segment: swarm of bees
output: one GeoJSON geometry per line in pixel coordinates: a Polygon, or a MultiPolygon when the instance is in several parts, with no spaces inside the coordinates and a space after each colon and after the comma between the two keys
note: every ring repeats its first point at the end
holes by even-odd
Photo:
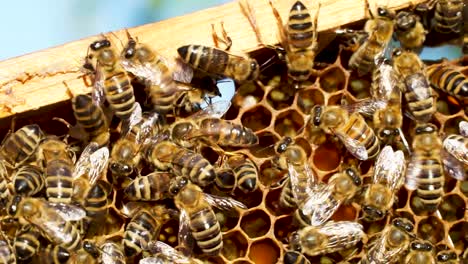
{"type": "MultiPolygon", "coordinates": [[[[318,2],[313,13],[300,1],[293,3],[286,24],[272,1],[270,5],[277,22],[279,46],[261,45],[277,54],[264,63],[246,54],[235,54],[228,51],[233,43],[222,24],[222,37],[213,32],[214,44],[188,44],[177,48],[179,58],[165,58],[128,31],[120,51],[111,37],[103,35],[89,46],[82,68],[93,79],[91,95],[76,95],[63,83],[72,96],[70,114],[76,120],[51,119],[66,124],[69,133],[51,134],[47,128],[31,123],[10,131],[0,144],[0,263],[146,263],[468,263],[468,222],[466,204],[468,200],[468,120],[465,113],[468,85],[463,58],[454,62],[425,60],[418,56],[426,42],[436,36],[453,39],[465,53],[467,45],[467,5],[458,0],[431,0],[402,10],[394,11],[382,6],[365,5],[368,18],[365,22],[334,30],[335,40],[322,48],[317,28],[321,6],[318,2]],[[225,78],[232,78],[237,89],[232,100],[220,100],[216,83],[225,78]],[[287,93],[266,96],[279,87],[287,93]],[[263,120],[254,117],[268,112],[263,120]],[[243,104],[244,100],[255,100],[253,104],[243,104]],[[289,94],[293,99],[285,106],[289,94]]],[[[240,7],[257,36],[261,35],[254,19],[254,11],[247,1],[241,1],[240,7]]]]}

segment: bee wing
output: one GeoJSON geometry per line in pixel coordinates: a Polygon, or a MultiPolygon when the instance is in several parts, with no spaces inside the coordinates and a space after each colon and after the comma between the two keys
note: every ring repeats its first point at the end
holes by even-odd
{"type": "Polygon", "coordinates": [[[53,203],[47,202],[47,207],[52,209],[63,218],[64,221],[78,221],[86,217],[86,211],[82,208],[78,206],[69,204],[59,203],[53,203]]]}
{"type": "Polygon", "coordinates": [[[340,204],[333,196],[332,189],[330,185],[326,184],[327,185],[321,185],[313,191],[307,199],[305,203],[300,208],[303,214],[309,218],[312,226],[319,226],[325,223],[334,213],[338,208],[340,204]]]}
{"type": "Polygon", "coordinates": [[[427,79],[422,73],[418,73],[409,76],[404,80],[406,87],[409,91],[413,92],[415,96],[418,100],[424,100],[432,96],[432,89],[429,84],[427,79]]]}
{"type": "Polygon", "coordinates": [[[459,124],[459,131],[462,136],[467,137],[468,137],[468,122],[466,121],[461,121],[459,124]]]}
{"type": "Polygon", "coordinates": [[[139,264],[165,264],[165,260],[163,258],[159,257],[147,257],[139,260],[139,264]]]}
{"type": "Polygon", "coordinates": [[[383,183],[389,186],[392,190],[396,190],[400,188],[403,183],[403,174],[405,167],[405,158],[403,152],[400,150],[394,152],[391,146],[388,145],[383,148],[378,157],[374,168],[373,183],[383,183]]]}
{"type": "Polygon", "coordinates": [[[156,85],[160,84],[162,73],[161,69],[158,67],[153,66],[151,63],[142,63],[138,61],[134,61],[126,59],[122,59],[121,62],[122,67],[128,72],[129,72],[138,77],[144,80],[147,84],[148,85],[156,85]]]}
{"type": "Polygon", "coordinates": [[[141,122],[142,118],[143,118],[141,105],[137,102],[135,102],[135,106],[136,106],[134,110],[131,114],[128,120],[125,120],[122,124],[121,134],[125,136],[127,136],[133,126],[134,126],[140,122],[141,122]]]}
{"type": "Polygon", "coordinates": [[[116,254],[112,254],[113,251],[115,246],[108,242],[106,242],[101,246],[101,250],[103,253],[101,256],[101,260],[103,264],[112,264],[119,263],[118,259],[119,260],[121,260],[120,264],[124,262],[124,258],[123,257],[116,254]]]}
{"type": "Polygon", "coordinates": [[[95,74],[94,82],[92,92],[92,98],[95,103],[100,106],[104,104],[105,98],[105,92],[104,94],[105,88],[104,82],[105,80],[105,76],[100,65],[100,63],[98,63],[96,67],[95,74]]]}
{"type": "Polygon", "coordinates": [[[161,117],[157,112],[153,112],[148,114],[147,118],[140,124],[140,132],[137,136],[137,142],[141,144],[142,143],[149,137],[152,136],[152,131],[154,131],[156,126],[157,127],[158,127],[158,123],[161,121],[161,117]]]}
{"type": "Polygon", "coordinates": [[[453,138],[449,136],[449,137],[445,138],[443,142],[444,149],[449,153],[459,160],[459,161],[464,163],[464,164],[468,165],[468,149],[466,144],[464,141],[460,141],[455,138],[453,138]]]}
{"type": "Polygon", "coordinates": [[[99,149],[99,145],[95,142],[90,142],[85,148],[82,152],[77,162],[76,162],[73,174],[73,179],[75,180],[85,174],[87,174],[90,168],[90,159],[91,155],[99,149]]]}
{"type": "Polygon", "coordinates": [[[193,68],[189,65],[184,62],[181,58],[175,58],[173,63],[166,63],[166,65],[171,65],[172,71],[172,76],[175,81],[178,81],[184,83],[190,83],[193,77],[194,73],[193,68]]]}
{"type": "Polygon", "coordinates": [[[373,74],[380,74],[380,80],[376,86],[377,90],[371,89],[371,93],[372,97],[376,100],[380,100],[387,101],[390,99],[391,93],[395,91],[398,85],[398,81],[396,77],[395,72],[392,66],[385,62],[381,62],[378,66],[373,74]]]}
{"type": "Polygon", "coordinates": [[[204,197],[205,199],[210,205],[215,207],[221,210],[227,211],[236,210],[237,208],[246,209],[247,209],[247,206],[246,206],[242,203],[230,197],[226,197],[220,196],[204,193],[204,197]]]}
{"type": "Polygon", "coordinates": [[[419,179],[423,172],[421,162],[417,159],[413,157],[410,161],[407,168],[406,172],[405,181],[405,187],[409,190],[416,190],[418,186],[419,182],[419,179]]]}
{"type": "Polygon", "coordinates": [[[229,109],[231,105],[231,101],[223,100],[219,101],[217,101],[209,105],[205,108],[191,115],[190,118],[195,119],[199,119],[205,117],[221,118],[229,109]]]}
{"type": "Polygon", "coordinates": [[[441,156],[445,172],[447,173],[453,178],[457,180],[462,181],[466,179],[467,177],[465,170],[464,165],[461,161],[454,156],[452,155],[448,152],[444,150],[441,151],[441,156]]]}
{"type": "Polygon", "coordinates": [[[182,209],[181,211],[180,209],[179,222],[178,243],[180,247],[184,249],[187,252],[191,252],[194,247],[195,243],[195,241],[191,233],[190,224],[190,219],[186,210],[182,209]]]}
{"type": "Polygon", "coordinates": [[[344,109],[351,113],[356,112],[369,116],[375,113],[377,110],[385,108],[388,104],[388,101],[382,100],[366,99],[360,101],[353,104],[343,106],[344,109]]]}
{"type": "Polygon", "coordinates": [[[190,264],[190,259],[183,255],[183,254],[167,244],[160,241],[150,241],[148,245],[148,249],[152,254],[156,254],[160,253],[161,254],[169,260],[175,263],[181,264],[184,263],[190,264]]]}
{"type": "Polygon", "coordinates": [[[89,180],[92,186],[93,186],[96,181],[97,180],[102,176],[107,166],[109,158],[109,150],[107,147],[103,147],[91,154],[90,159],[91,168],[89,174],[88,172],[89,178],[89,180]]]}
{"type": "Polygon", "coordinates": [[[342,249],[347,248],[357,243],[363,238],[364,234],[363,228],[361,224],[349,221],[342,221],[338,222],[330,221],[320,227],[319,232],[327,236],[328,237],[327,242],[325,249],[332,251],[336,251],[342,249]]]}
{"type": "Polygon", "coordinates": [[[340,133],[335,133],[335,134],[342,142],[345,146],[348,151],[355,157],[360,160],[366,160],[368,159],[368,155],[367,150],[364,145],[363,145],[358,141],[344,134],[340,133]]]}
{"type": "Polygon", "coordinates": [[[315,186],[317,181],[314,173],[311,167],[307,163],[303,164],[303,169],[308,182],[305,183],[306,189],[304,195],[303,184],[299,181],[303,179],[292,163],[288,163],[288,173],[291,185],[292,193],[294,197],[298,202],[298,203],[302,203],[307,196],[308,195],[314,192],[315,186]]]}

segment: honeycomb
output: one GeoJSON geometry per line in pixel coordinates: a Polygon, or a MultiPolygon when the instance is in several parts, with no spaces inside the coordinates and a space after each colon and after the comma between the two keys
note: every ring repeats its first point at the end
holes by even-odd
{"type": "MultiPolygon", "coordinates": [[[[224,119],[232,120],[252,129],[259,136],[259,144],[249,149],[239,150],[254,161],[259,171],[259,189],[247,195],[239,192],[234,193],[233,197],[246,205],[248,209],[233,213],[216,211],[222,228],[224,247],[220,256],[204,259],[212,263],[257,263],[262,264],[282,262],[287,248],[289,234],[297,229],[293,222],[292,212],[279,207],[279,197],[282,187],[277,184],[284,176],[285,172],[275,169],[272,165],[272,158],[276,155],[273,146],[278,140],[286,136],[292,137],[307,153],[309,163],[319,180],[325,182],[349,161],[354,159],[333,136],[327,135],[319,130],[309,129],[305,126],[310,111],[314,105],[334,105],[351,104],[369,97],[370,78],[357,76],[346,68],[351,52],[345,48],[337,52],[337,47],[330,44],[332,51],[325,49],[321,54],[337,54],[323,58],[323,65],[318,74],[302,85],[302,89],[295,91],[287,79],[285,66],[279,63],[266,70],[257,82],[250,82],[237,87],[231,105],[224,119]]],[[[362,207],[356,202],[341,205],[331,219],[338,221],[345,220],[358,221],[362,224],[368,237],[378,233],[396,216],[406,217],[414,223],[416,233],[420,238],[429,240],[440,250],[445,249],[452,243],[458,255],[462,254],[468,246],[468,181],[458,181],[447,176],[444,188],[445,194],[439,207],[440,215],[429,215],[422,210],[414,191],[408,191],[404,187],[398,192],[394,210],[381,221],[371,223],[360,220],[362,207]]],[[[437,102],[437,111],[431,122],[437,125],[441,134],[458,133],[458,123],[462,120],[468,120],[463,104],[440,92],[437,102]]],[[[16,127],[37,122],[46,133],[60,135],[67,133],[66,127],[52,125],[49,117],[43,113],[57,113],[57,116],[74,123],[69,101],[61,104],[46,107],[37,111],[24,114],[16,119],[16,127]]],[[[114,208],[104,224],[90,226],[87,236],[104,240],[108,238],[115,240],[121,239],[128,218],[119,213],[118,203],[123,199],[119,191],[114,199],[114,208]]],[[[363,255],[367,240],[365,239],[356,246],[356,251],[349,250],[317,257],[307,257],[312,263],[336,263],[343,260],[356,264],[363,255]]],[[[158,239],[176,247],[179,222],[172,218],[162,227],[158,239]]],[[[373,172],[373,161],[367,161],[357,164],[365,183],[369,183],[373,172]]],[[[257,50],[252,56],[261,61],[263,57],[270,57],[271,50],[257,50]]],[[[214,163],[218,157],[211,149],[205,148],[201,153],[214,163]]],[[[210,185],[205,192],[227,195],[210,185]]],[[[405,119],[404,134],[409,135],[411,120],[405,119]]],[[[463,73],[468,75],[468,67],[463,65],[463,61],[456,61],[463,73]]],[[[201,256],[199,250],[195,249],[195,256],[201,256]]],[[[113,133],[114,140],[118,137],[118,133],[113,133]]]]}

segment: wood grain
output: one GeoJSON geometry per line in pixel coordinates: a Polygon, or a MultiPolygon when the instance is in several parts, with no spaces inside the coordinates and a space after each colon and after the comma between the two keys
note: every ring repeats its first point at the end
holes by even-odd
{"type": "MultiPolygon", "coordinates": [[[[74,94],[90,92],[91,87],[86,87],[85,82],[80,77],[80,69],[89,44],[93,41],[99,39],[101,35],[97,35],[55,47],[10,59],[0,62],[0,118],[36,109],[70,99],[70,95],[63,84],[65,80],[74,94]]],[[[167,58],[172,58],[176,55],[176,48],[182,45],[193,44],[213,45],[211,30],[211,23],[217,24],[222,21],[233,42],[231,51],[236,52],[253,50],[259,47],[256,37],[247,20],[241,12],[237,1],[227,4],[159,22],[144,25],[129,29],[130,33],[141,41],[149,44],[157,51],[167,58]]],[[[319,31],[324,31],[336,28],[362,19],[366,17],[363,0],[322,0],[320,9],[318,27],[319,31]]],[[[267,0],[251,0],[251,4],[255,12],[257,23],[261,31],[263,43],[268,44],[274,44],[278,43],[276,21],[267,0]]],[[[406,7],[411,3],[407,0],[382,0],[374,2],[370,1],[371,8],[377,5],[387,5],[392,9],[398,9],[406,7]]],[[[295,0],[273,1],[284,21],[286,21],[289,10],[295,0]]],[[[113,33],[121,40],[113,39],[114,44],[120,48],[120,41],[126,41],[124,30],[120,30],[113,33]]],[[[303,2],[310,10],[313,15],[318,5],[316,0],[304,0],[303,2]]],[[[413,5],[423,0],[412,0],[413,5]]],[[[105,35],[112,38],[110,34],[105,35]]]]}

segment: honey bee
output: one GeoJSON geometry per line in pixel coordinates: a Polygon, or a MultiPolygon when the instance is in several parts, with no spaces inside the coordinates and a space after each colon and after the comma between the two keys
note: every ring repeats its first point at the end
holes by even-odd
{"type": "Polygon", "coordinates": [[[288,137],[285,137],[277,143],[275,147],[275,150],[278,155],[274,161],[274,164],[283,170],[287,170],[288,174],[279,198],[280,204],[283,208],[295,208],[305,200],[312,193],[317,181],[315,174],[309,165],[307,155],[304,149],[299,145],[294,142],[292,138],[288,137]]]}
{"type": "Polygon", "coordinates": [[[400,41],[402,48],[417,51],[421,49],[426,37],[427,32],[424,27],[420,20],[419,16],[411,12],[407,11],[401,11],[396,14],[395,20],[395,31],[397,39],[400,41]]]}
{"type": "Polygon", "coordinates": [[[20,195],[27,196],[32,196],[38,193],[44,188],[45,182],[43,170],[39,167],[34,165],[24,165],[17,170],[13,176],[13,182],[15,193],[20,195]]]}
{"type": "Polygon", "coordinates": [[[127,177],[136,169],[140,162],[141,158],[140,151],[145,140],[159,133],[161,120],[159,114],[152,112],[154,113],[143,113],[141,118],[135,118],[134,124],[129,124],[128,128],[123,130],[120,138],[113,145],[110,157],[109,166],[111,172],[114,179],[125,178],[127,177]],[[127,130],[129,132],[123,132],[127,130]]]}
{"type": "Polygon", "coordinates": [[[357,71],[358,75],[362,76],[372,72],[375,67],[375,61],[384,55],[386,49],[392,37],[394,29],[394,21],[395,13],[391,10],[381,7],[377,7],[377,13],[375,16],[370,10],[368,1],[366,1],[366,8],[365,12],[370,14],[370,18],[366,23],[363,30],[368,34],[368,38],[352,55],[349,61],[349,67],[357,71]]]}
{"type": "Polygon", "coordinates": [[[216,175],[215,184],[221,189],[233,191],[235,188],[239,188],[242,192],[247,193],[255,191],[258,187],[258,170],[255,164],[251,159],[246,156],[242,154],[235,154],[231,155],[227,155],[223,156],[220,168],[216,170],[216,175]]]}
{"type": "Polygon", "coordinates": [[[258,136],[249,128],[231,121],[219,118],[230,108],[230,102],[221,101],[191,115],[189,118],[179,120],[173,123],[170,127],[168,132],[172,140],[181,146],[189,148],[193,147],[198,142],[201,140],[209,144],[219,146],[244,147],[249,147],[258,143],[258,136]]]}
{"type": "Polygon", "coordinates": [[[197,89],[188,84],[191,80],[193,76],[193,70],[189,67],[179,63],[176,69],[171,69],[169,61],[146,45],[135,40],[127,31],[128,42],[122,53],[122,65],[127,71],[142,79],[146,86],[152,103],[155,110],[159,113],[166,114],[180,107],[191,105],[192,103],[199,104],[203,101],[204,95],[203,89],[197,89]]]}
{"type": "Polygon", "coordinates": [[[419,240],[411,241],[409,254],[407,254],[405,259],[405,263],[412,264],[428,263],[429,264],[436,264],[434,252],[434,248],[430,242],[426,241],[419,240]]]}
{"type": "Polygon", "coordinates": [[[1,263],[10,264],[15,264],[16,262],[16,255],[14,249],[11,244],[7,236],[2,232],[1,231],[0,238],[0,261],[1,263]]]}
{"type": "Polygon", "coordinates": [[[440,64],[435,64],[428,67],[427,70],[428,77],[431,85],[434,87],[458,98],[464,98],[468,97],[468,80],[464,74],[454,69],[446,63],[440,64]]]}
{"type": "Polygon", "coordinates": [[[40,240],[39,242],[40,232],[33,226],[28,224],[23,226],[16,234],[14,242],[14,246],[17,258],[22,261],[29,259],[37,253],[40,247],[40,240]]]}
{"type": "Polygon", "coordinates": [[[99,247],[94,243],[90,241],[83,241],[83,249],[95,259],[99,259],[103,264],[125,264],[125,256],[121,244],[117,243],[113,241],[104,241],[99,247]]]}
{"type": "Polygon", "coordinates": [[[171,141],[165,140],[163,136],[162,138],[157,138],[149,142],[145,148],[144,153],[145,158],[156,168],[164,171],[169,169],[176,175],[182,176],[186,175],[195,183],[201,186],[207,186],[215,180],[216,175],[213,167],[207,159],[206,159],[200,154],[191,150],[181,147],[171,141]]]}
{"type": "Polygon", "coordinates": [[[364,193],[362,209],[364,219],[368,221],[377,221],[383,219],[388,211],[392,208],[395,197],[395,193],[400,189],[404,182],[404,173],[406,161],[403,152],[400,150],[394,152],[391,146],[385,146],[379,155],[375,164],[374,173],[372,178],[372,182],[366,189],[364,193]]]}
{"type": "Polygon", "coordinates": [[[137,209],[133,209],[133,203],[131,206],[127,203],[125,210],[129,211],[124,214],[128,215],[132,215],[130,222],[127,225],[124,232],[122,243],[125,256],[130,257],[134,256],[142,252],[143,249],[146,248],[148,243],[158,237],[161,227],[166,221],[170,219],[169,211],[163,206],[156,206],[149,208],[148,206],[137,209]]]}
{"type": "Polygon", "coordinates": [[[311,263],[304,255],[299,252],[295,251],[287,251],[284,256],[283,260],[284,264],[311,264],[311,263]]]}
{"type": "Polygon", "coordinates": [[[307,226],[291,234],[290,241],[290,249],[304,254],[309,256],[313,256],[330,253],[349,248],[357,244],[363,238],[364,234],[362,225],[354,222],[346,221],[335,222],[333,221],[329,221],[321,226],[307,226]]]}
{"type": "Polygon", "coordinates": [[[8,209],[8,212],[12,217],[19,218],[20,222],[31,224],[35,227],[47,238],[53,243],[64,247],[65,249],[72,250],[79,248],[81,243],[81,236],[76,226],[70,221],[77,221],[82,219],[86,216],[86,212],[81,208],[67,204],[59,203],[51,203],[38,198],[34,198],[15,196],[12,201],[8,209]]]}
{"type": "Polygon", "coordinates": [[[246,209],[245,205],[229,197],[222,197],[211,195],[204,193],[200,187],[190,182],[188,178],[184,177],[176,177],[171,181],[169,189],[170,194],[174,197],[174,202],[176,206],[180,211],[180,217],[179,238],[186,238],[181,244],[186,248],[190,248],[187,242],[189,235],[193,236],[199,248],[207,255],[214,256],[219,254],[223,246],[221,228],[212,207],[215,206],[223,210],[231,210],[239,208],[246,209]]]}
{"type": "Polygon", "coordinates": [[[442,141],[437,134],[437,128],[434,124],[421,124],[416,126],[412,145],[413,153],[409,162],[408,169],[406,175],[406,181],[405,185],[408,190],[417,190],[417,194],[424,206],[426,210],[431,212],[436,210],[442,198],[443,192],[444,194],[443,188],[445,180],[444,175],[443,164],[441,158],[442,141]]]}
{"type": "Polygon", "coordinates": [[[434,12],[435,23],[433,29],[438,32],[446,34],[451,33],[460,33],[463,20],[462,15],[464,4],[463,0],[431,0],[424,4],[422,4],[425,12],[428,9],[433,9],[434,7],[435,13],[434,12]]]}
{"type": "Polygon", "coordinates": [[[312,124],[319,127],[326,133],[331,133],[337,136],[345,146],[348,151],[354,156],[360,160],[365,160],[374,158],[378,153],[380,149],[380,144],[379,140],[375,135],[373,130],[368,125],[363,117],[357,112],[349,113],[345,108],[338,106],[322,106],[318,105],[312,108],[312,114],[310,117],[312,120],[312,124]]]}
{"type": "Polygon", "coordinates": [[[313,21],[308,9],[301,1],[296,1],[293,5],[290,11],[287,25],[284,25],[280,15],[273,5],[271,1],[269,1],[271,8],[276,19],[279,32],[281,46],[285,49],[286,52],[285,57],[288,70],[288,76],[297,82],[303,82],[308,80],[311,75],[317,75],[317,71],[313,69],[314,65],[314,60],[318,52],[319,47],[317,38],[318,36],[317,26],[320,7],[320,3],[319,2],[313,21]]]}
{"type": "Polygon", "coordinates": [[[342,203],[349,201],[356,195],[362,185],[362,181],[360,177],[360,173],[353,167],[348,167],[341,172],[335,174],[329,179],[328,184],[321,185],[320,187],[315,189],[303,203],[299,205],[299,209],[295,213],[295,218],[302,227],[310,225],[314,226],[318,226],[328,221],[342,203]]]}
{"type": "Polygon", "coordinates": [[[448,264],[456,264],[460,263],[460,261],[456,253],[452,250],[444,250],[439,252],[438,252],[436,257],[437,261],[436,263],[441,264],[441,263],[448,264]]]}
{"type": "Polygon", "coordinates": [[[410,117],[416,121],[421,122],[426,122],[431,119],[436,110],[436,106],[432,89],[428,81],[427,75],[424,64],[421,60],[418,55],[410,51],[404,51],[400,49],[395,49],[393,52],[393,65],[398,77],[402,79],[404,84],[402,90],[410,113],[410,117]]]}
{"type": "Polygon", "coordinates": [[[36,256],[33,260],[33,263],[41,263],[62,264],[67,263],[72,259],[72,255],[70,251],[64,247],[57,245],[50,244],[45,247],[46,248],[41,248],[36,256]]]}
{"type": "Polygon", "coordinates": [[[109,141],[110,136],[109,129],[109,123],[107,118],[105,115],[101,106],[94,102],[91,96],[83,94],[79,94],[81,95],[74,96],[71,101],[74,116],[79,126],[83,128],[85,132],[89,135],[90,141],[96,142],[101,146],[107,145],[109,141]]]}
{"type": "Polygon", "coordinates": [[[409,247],[411,242],[411,240],[414,235],[412,232],[414,227],[412,223],[408,219],[402,218],[396,218],[392,220],[391,225],[387,225],[378,237],[370,245],[367,254],[360,263],[364,264],[373,263],[397,263],[398,260],[409,247]]]}
{"type": "Polygon", "coordinates": [[[201,264],[205,262],[191,257],[186,256],[179,251],[164,243],[160,241],[153,241],[148,244],[148,251],[154,256],[141,259],[140,262],[142,264],[168,264],[172,263],[181,264],[201,264]]]}
{"type": "Polygon", "coordinates": [[[168,194],[169,182],[173,178],[173,174],[165,172],[153,172],[147,175],[136,177],[124,190],[124,194],[126,199],[136,201],[157,201],[166,198],[168,194]]]}
{"type": "Polygon", "coordinates": [[[444,149],[458,160],[464,164],[468,165],[468,128],[468,122],[462,120],[459,124],[460,135],[454,134],[449,135],[444,139],[443,143],[444,149]]]}
{"type": "Polygon", "coordinates": [[[130,78],[125,70],[121,65],[117,52],[108,39],[104,38],[104,39],[93,42],[89,47],[85,61],[84,68],[95,72],[94,88],[93,93],[93,98],[99,105],[101,102],[104,96],[115,113],[116,116],[123,120],[129,119],[136,107],[133,87],[132,87],[130,78]]]}
{"type": "Polygon", "coordinates": [[[39,146],[39,150],[40,160],[44,163],[46,179],[46,194],[49,201],[55,203],[71,203],[73,192],[73,175],[74,163],[70,155],[70,150],[67,144],[54,136],[51,136],[44,139],[39,146]]]}
{"type": "Polygon", "coordinates": [[[44,136],[44,134],[38,125],[34,124],[32,125],[28,125],[21,128],[15,132],[7,134],[4,139],[0,147],[0,156],[4,161],[4,165],[8,167],[15,168],[19,167],[21,165],[36,153],[37,147],[38,149],[40,143],[44,136]]]}

